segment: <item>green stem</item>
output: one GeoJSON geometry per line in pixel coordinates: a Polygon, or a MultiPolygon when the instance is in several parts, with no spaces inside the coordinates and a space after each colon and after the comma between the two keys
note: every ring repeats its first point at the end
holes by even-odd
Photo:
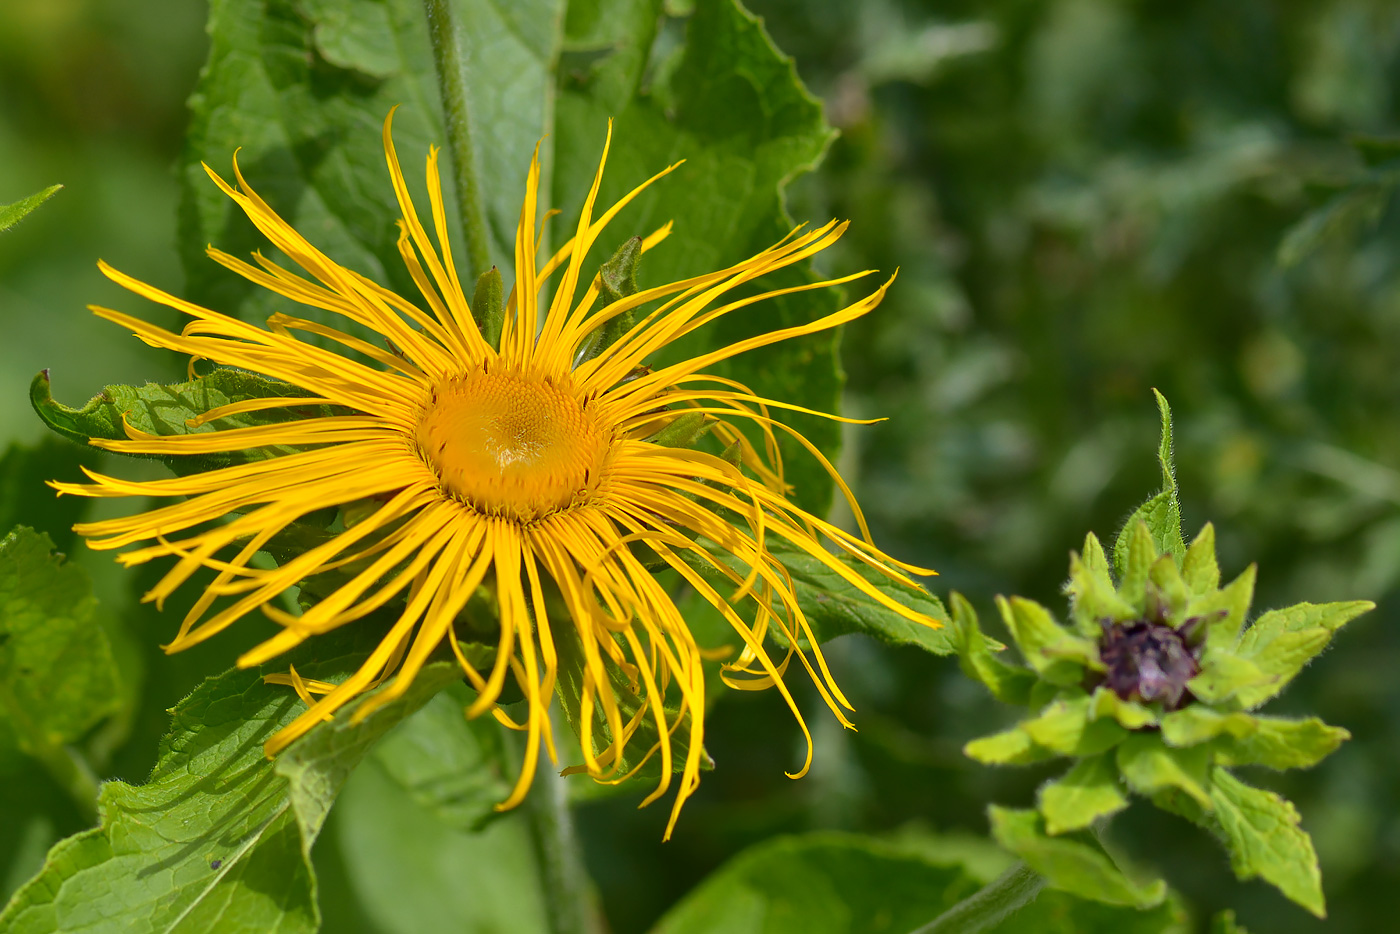
{"type": "Polygon", "coordinates": [[[465,82],[457,31],[450,0],[424,0],[434,61],[443,108],[448,150],[451,158],[459,212],[465,239],[466,254],[471,270],[471,281],[490,267],[487,229],[475,169],[465,82]]]}
{"type": "Polygon", "coordinates": [[[541,752],[533,785],[526,803],[537,856],[550,931],[554,934],[592,934],[600,928],[593,921],[589,884],[568,803],[566,780],[557,773],[546,755],[541,752]]]}
{"type": "Polygon", "coordinates": [[[1033,900],[1044,886],[1046,880],[1022,862],[1018,862],[995,880],[910,934],[973,934],[992,929],[1008,916],[1033,900]]]}

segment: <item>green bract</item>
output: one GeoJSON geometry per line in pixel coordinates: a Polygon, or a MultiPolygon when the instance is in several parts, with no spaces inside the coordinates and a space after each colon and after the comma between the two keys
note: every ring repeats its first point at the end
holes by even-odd
{"type": "Polygon", "coordinates": [[[967,743],[966,755],[987,764],[1025,764],[1063,756],[1077,760],[1065,774],[1040,788],[1036,810],[992,809],[992,831],[1002,845],[1020,855],[1057,888],[1115,903],[1149,905],[1162,898],[1163,887],[1128,882],[1085,830],[1127,806],[1132,791],[1203,826],[1222,840],[1239,879],[1263,877],[1294,901],[1321,917],[1325,910],[1316,855],[1292,805],[1276,794],[1248,786],[1228,768],[1255,764],[1277,769],[1310,767],[1335,750],[1350,734],[1315,718],[1291,719],[1258,715],[1255,710],[1280,692],[1327,644],[1336,628],[1375,606],[1367,601],[1299,605],[1270,611],[1247,623],[1255,578],[1254,565],[1222,588],[1213,527],[1208,523],[1188,549],[1165,550],[1182,540],[1171,457],[1171,413],[1159,394],[1163,425],[1161,454],[1164,488],[1136,510],[1114,545],[1115,570],[1092,532],[1070,560],[1068,624],[1061,624],[1044,606],[1021,597],[997,598],[1002,618],[1029,668],[1012,667],[996,657],[972,607],[959,593],[952,594],[953,635],[964,671],[1005,702],[1029,706],[1032,714],[1011,729],[967,743]]]}

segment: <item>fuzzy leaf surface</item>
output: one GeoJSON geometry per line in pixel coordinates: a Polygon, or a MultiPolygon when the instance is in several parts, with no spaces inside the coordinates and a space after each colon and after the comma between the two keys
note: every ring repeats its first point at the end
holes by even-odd
{"type": "Polygon", "coordinates": [[[1266,682],[1246,687],[1236,692],[1237,700],[1247,708],[1256,707],[1278,694],[1330,641],[1333,633],[1347,622],[1374,608],[1371,601],[1350,601],[1325,604],[1305,603],[1263,614],[1241,635],[1236,652],[1248,659],[1268,678],[1266,682]]]}
{"type": "Polygon", "coordinates": [[[1181,530],[1181,512],[1172,454],[1173,431],[1170,407],[1162,394],[1153,389],[1161,417],[1161,432],[1158,455],[1162,476],[1162,489],[1147,500],[1130,515],[1114,546],[1114,566],[1121,578],[1127,574],[1129,548],[1134,530],[1139,522],[1145,523],[1159,554],[1172,554],[1179,562],[1185,557],[1186,549],[1181,530]]]}
{"type": "Polygon", "coordinates": [[[36,209],[63,187],[62,185],[53,185],[20,200],[9,204],[0,204],[0,233],[8,230],[36,209]]]}
{"type": "Polygon", "coordinates": [[[1116,757],[1119,770],[1129,785],[1140,794],[1151,796],[1169,788],[1180,790],[1194,799],[1201,808],[1208,810],[1213,806],[1209,790],[1209,750],[1200,746],[1181,749],[1166,746],[1159,735],[1152,733],[1134,733],[1117,748],[1116,757]]]}
{"type": "Polygon", "coordinates": [[[1261,877],[1275,886],[1286,896],[1319,917],[1326,916],[1318,861],[1309,836],[1299,825],[1299,815],[1291,803],[1274,793],[1248,786],[1223,769],[1215,769],[1212,776],[1211,797],[1215,805],[1212,827],[1226,845],[1235,874],[1241,880],[1261,877]]]}

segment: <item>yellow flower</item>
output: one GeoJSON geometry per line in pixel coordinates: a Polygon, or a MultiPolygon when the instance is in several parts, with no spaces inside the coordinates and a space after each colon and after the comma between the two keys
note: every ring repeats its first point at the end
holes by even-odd
{"type": "MultiPolygon", "coordinates": [[[[206,412],[185,435],[151,436],[127,427],[128,440],[91,440],[97,447],[130,454],[201,455],[276,447],[290,453],[182,477],[137,483],[92,473],[93,484],[53,483],[60,492],[88,496],[154,496],[174,502],[141,514],[76,526],[94,549],[148,543],[119,557],[128,566],[171,555],[179,559],[145,598],[159,603],[202,566],[218,571],[165,649],[174,652],[207,639],[257,609],[283,629],[238,659],[239,666],[259,666],[314,636],[394,605],[398,620],[359,669],[338,685],[304,680],[293,670],[267,679],[293,686],[310,707],[265,744],[272,756],[353,698],[390,681],[355,712],[358,717],[402,694],[444,641],[479,695],[466,714],[492,713],[508,726],[528,732],[526,762],[504,809],[518,804],[529,788],[541,743],[557,763],[548,710],[558,671],[557,638],[576,639],[583,656],[580,769],[600,781],[622,781],[623,749],[645,717],[653,719],[662,777],[650,803],[682,772],[666,835],[699,779],[703,737],[704,655],[670,595],[633,547],[670,567],[724,616],[743,641],[743,650],[723,667],[725,682],[742,689],[775,687],[802,723],[782,676],[796,656],[843,725],[850,705],[835,685],[770,542],[800,549],[888,608],[922,624],[938,624],[892,600],[828,551],[826,543],[895,579],[923,571],[894,561],[861,539],[789,503],[775,433],[788,432],[831,473],[860,518],[849,490],[814,446],[768,413],[800,407],[757,397],[742,384],[701,371],[752,348],[839,326],[876,307],[886,286],[837,313],[654,369],[644,362],[681,336],[764,298],[848,282],[856,276],[736,298],[728,294],[770,271],[802,261],[838,239],[845,224],[801,232],[732,267],[644,290],[599,308],[599,282],[585,277],[584,260],[609,220],[666,169],[593,218],[607,147],[572,239],[540,268],[536,259],[538,160],[532,161],[515,246],[515,286],[507,300],[499,349],[483,338],[466,299],[448,244],[436,149],[426,160],[435,244],[412,205],[391,139],[392,112],[383,127],[387,162],[402,214],[399,248],[423,303],[400,296],[324,256],[257,196],[234,165],[237,188],[205,168],[274,246],[317,280],[303,278],[255,253],[256,266],[210,247],[209,256],[242,276],[295,302],[331,312],[384,336],[384,347],[318,323],[278,312],[261,328],[185,301],[100,264],[112,281],[191,318],[179,335],[109,308],[92,309],[153,345],[286,381],[309,395],[242,401],[206,412]],[[343,507],[345,530],[274,568],[254,567],[250,560],[291,523],[330,507],[343,507]],[[483,584],[499,605],[499,641],[493,662],[479,671],[457,645],[458,614],[483,584]],[[727,456],[655,443],[657,433],[679,418],[705,419],[727,456]],[[349,579],[298,616],[274,605],[286,589],[334,568],[349,579]],[[313,404],[336,406],[344,413],[214,431],[222,416],[313,404]],[[637,323],[594,357],[577,352],[600,324],[637,310],[637,323]],[[529,713],[517,724],[497,705],[508,672],[519,683],[529,713]],[[771,627],[812,647],[775,661],[763,645],[771,627]],[[613,690],[618,674],[645,702],[626,717],[613,690]],[[675,768],[672,732],[685,725],[684,761],[675,768]],[[562,271],[540,326],[541,290],[562,271]],[[344,347],[342,354],[308,342],[305,333],[344,347]],[[735,423],[752,425],[765,454],[739,429],[735,423]],[[719,576],[735,586],[723,593],[709,582],[719,576]]],[[[642,243],[649,250],[669,234],[669,223],[642,243]]]]}

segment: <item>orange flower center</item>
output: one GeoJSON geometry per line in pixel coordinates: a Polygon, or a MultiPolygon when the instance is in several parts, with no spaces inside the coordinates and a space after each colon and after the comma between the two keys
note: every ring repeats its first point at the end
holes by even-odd
{"type": "Polygon", "coordinates": [[[554,382],[527,376],[480,371],[439,385],[421,415],[416,435],[422,457],[435,470],[447,492],[481,512],[529,522],[578,503],[597,488],[612,434],[599,423],[597,406],[584,404],[554,382]]]}

